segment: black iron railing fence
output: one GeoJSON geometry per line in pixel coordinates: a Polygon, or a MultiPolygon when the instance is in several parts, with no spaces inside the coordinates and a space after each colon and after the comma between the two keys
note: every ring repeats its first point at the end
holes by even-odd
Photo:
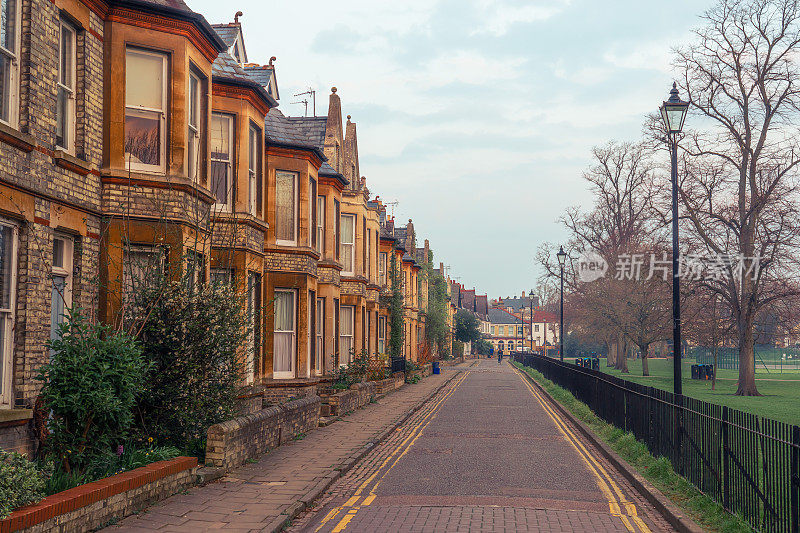
{"type": "Polygon", "coordinates": [[[600,418],[617,427],[633,433],[638,440],[646,444],[653,455],[667,457],[677,471],[706,494],[720,502],[729,511],[740,515],[759,531],[797,533],[800,526],[800,427],[687,397],[675,397],[672,393],[628,381],[594,370],[536,355],[515,354],[515,360],[542,373],[546,378],[566,389],[592,409],[600,418]]]}

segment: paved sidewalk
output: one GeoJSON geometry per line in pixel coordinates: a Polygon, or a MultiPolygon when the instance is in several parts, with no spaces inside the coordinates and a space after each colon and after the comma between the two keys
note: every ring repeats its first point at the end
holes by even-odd
{"type": "Polygon", "coordinates": [[[413,385],[407,385],[329,426],[315,430],[302,439],[286,444],[261,457],[259,461],[239,467],[217,482],[191,489],[185,494],[177,495],[154,505],[138,515],[129,517],[107,530],[115,533],[123,531],[175,531],[196,533],[212,530],[237,531],[273,531],[289,518],[300,512],[308,501],[313,500],[362,457],[379,441],[449,381],[472,363],[442,369],[442,374],[430,376],[413,385]]]}

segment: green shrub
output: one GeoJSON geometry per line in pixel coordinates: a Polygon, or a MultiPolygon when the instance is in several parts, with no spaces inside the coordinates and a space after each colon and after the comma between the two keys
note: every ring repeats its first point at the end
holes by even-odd
{"type": "Polygon", "coordinates": [[[0,519],[7,517],[14,509],[41,500],[45,494],[45,482],[46,476],[31,462],[22,454],[11,452],[11,453],[0,450],[0,519]]]}
{"type": "Polygon", "coordinates": [[[143,321],[138,327],[138,336],[145,358],[151,365],[144,393],[138,405],[137,421],[141,424],[141,434],[200,458],[204,457],[207,430],[209,426],[235,417],[237,413],[237,397],[243,377],[242,350],[247,345],[250,325],[246,312],[247,307],[243,296],[235,293],[232,286],[227,284],[203,285],[192,287],[182,282],[166,282],[157,286],[144,286],[133,295],[135,304],[130,306],[131,314],[146,309],[141,315],[128,318],[128,322],[143,321]]]}
{"type": "Polygon", "coordinates": [[[77,310],[70,313],[60,328],[60,338],[49,343],[51,350],[51,361],[40,368],[37,378],[44,383],[40,393],[44,405],[50,415],[47,425],[48,433],[44,442],[44,454],[66,473],[83,473],[90,462],[96,458],[110,452],[114,447],[128,438],[133,419],[133,409],[138,395],[142,392],[147,368],[140,348],[131,337],[111,330],[108,326],[98,323],[91,323],[77,310]]]}

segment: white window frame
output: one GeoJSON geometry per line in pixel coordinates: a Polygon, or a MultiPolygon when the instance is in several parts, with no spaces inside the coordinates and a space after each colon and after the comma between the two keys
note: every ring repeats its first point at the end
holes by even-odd
{"type": "Polygon", "coordinates": [[[378,325],[377,340],[378,344],[377,348],[379,354],[385,354],[386,328],[386,316],[379,316],[378,321],[378,325]]]}
{"type": "Polygon", "coordinates": [[[234,184],[234,175],[233,171],[234,163],[234,147],[235,143],[234,134],[234,116],[229,114],[221,113],[212,113],[212,124],[215,117],[227,120],[228,134],[228,157],[227,161],[218,157],[213,157],[215,152],[211,151],[212,170],[213,168],[213,162],[226,163],[225,187],[227,203],[219,203],[214,190],[214,184],[210,181],[214,179],[214,172],[212,171],[209,181],[209,188],[215,196],[215,209],[225,211],[232,211],[235,191],[234,184]]]}
{"type": "Polygon", "coordinates": [[[140,283],[145,280],[135,280],[130,276],[133,272],[129,272],[130,268],[130,258],[131,253],[146,254],[153,256],[160,264],[153,262],[153,265],[149,264],[146,267],[156,266],[160,271],[161,276],[165,274],[167,251],[164,247],[149,245],[144,245],[126,244],[123,250],[122,275],[121,277],[122,284],[121,288],[122,296],[122,300],[129,296],[136,288],[135,283],[140,283]]]}
{"type": "Polygon", "coordinates": [[[210,270],[210,280],[212,285],[216,285],[220,284],[220,278],[224,277],[228,279],[222,280],[222,281],[227,284],[233,285],[235,278],[235,272],[233,268],[224,267],[212,267],[210,270]]]}
{"type": "MultiPolygon", "coordinates": [[[[19,82],[20,58],[19,53],[21,46],[21,12],[20,5],[22,0],[10,0],[14,2],[14,11],[13,16],[15,33],[13,37],[13,49],[6,48],[0,43],[0,57],[5,57],[8,61],[10,66],[8,87],[9,91],[7,95],[0,94],[0,100],[6,99],[8,107],[8,116],[4,118],[1,114],[0,121],[1,122],[15,129],[18,125],[19,115],[19,82]]],[[[2,3],[0,3],[0,9],[2,9],[2,3]]]]}
{"type": "Polygon", "coordinates": [[[260,305],[261,289],[262,285],[259,281],[260,273],[248,270],[246,281],[248,318],[250,323],[251,328],[248,335],[248,345],[247,354],[245,360],[245,378],[248,385],[254,383],[255,362],[262,340],[260,329],[260,305]]]}
{"type": "Polygon", "coordinates": [[[371,280],[371,252],[370,254],[371,246],[371,230],[367,229],[366,234],[363,239],[363,244],[365,247],[365,276],[367,280],[371,280]]]}
{"type": "Polygon", "coordinates": [[[316,236],[316,221],[317,217],[316,208],[317,207],[316,200],[318,192],[318,181],[311,176],[309,176],[308,185],[308,239],[307,246],[316,248],[316,244],[314,243],[316,236]]]}
{"type": "Polygon", "coordinates": [[[315,324],[316,328],[315,345],[315,354],[316,360],[315,369],[316,375],[324,375],[324,339],[325,329],[324,325],[325,317],[325,297],[316,297],[316,319],[315,324]]]}
{"type": "Polygon", "coordinates": [[[167,54],[159,52],[147,50],[135,47],[126,47],[126,61],[129,54],[133,54],[148,55],[160,58],[162,62],[162,102],[161,109],[148,108],[143,106],[129,106],[126,101],[125,110],[126,117],[130,111],[131,114],[148,115],[157,114],[159,117],[159,158],[160,164],[156,165],[152,165],[134,162],[126,157],[125,165],[129,170],[150,173],[160,173],[162,174],[166,172],[166,147],[167,143],[166,136],[166,123],[168,99],[168,58],[167,54]]]}
{"type": "Polygon", "coordinates": [[[387,252],[380,252],[379,257],[379,273],[378,271],[379,279],[379,284],[384,287],[387,283],[387,268],[388,256],[387,252]]]}
{"type": "Polygon", "coordinates": [[[250,215],[257,215],[260,207],[258,204],[258,177],[260,170],[260,145],[261,131],[254,124],[250,123],[248,130],[248,187],[249,199],[248,206],[250,215]]]}
{"type": "Polygon", "coordinates": [[[187,95],[188,99],[187,106],[187,172],[188,178],[194,182],[198,182],[200,177],[201,162],[203,158],[199,157],[201,148],[202,124],[203,124],[202,115],[201,95],[202,91],[202,78],[190,70],[188,80],[187,95]],[[193,81],[195,89],[193,92],[193,81]]]}
{"type": "MultiPolygon", "coordinates": [[[[58,131],[56,136],[56,146],[63,149],[68,153],[74,155],[75,151],[76,129],[76,104],[77,70],[76,66],[77,60],[77,30],[74,25],[61,18],[59,28],[59,51],[57,91],[57,110],[56,114],[58,117],[59,95],[63,90],[66,94],[66,100],[64,122],[65,120],[63,144],[58,144],[58,131]],[[72,86],[66,85],[63,81],[64,54],[63,37],[65,31],[69,33],[71,41],[71,54],[68,61],[69,76],[72,86]]],[[[56,125],[58,130],[58,119],[56,125]]]]}
{"type": "MultiPolygon", "coordinates": [[[[65,311],[72,306],[73,278],[74,242],[72,237],[62,234],[55,234],[53,237],[53,255],[51,271],[52,281],[53,286],[51,292],[51,298],[62,298],[65,311]],[[64,282],[64,287],[63,292],[58,295],[55,294],[55,278],[63,278],[64,282]],[[61,242],[60,250],[56,250],[57,247],[56,242],[61,242]],[[61,257],[56,257],[59,253],[61,257]]],[[[53,321],[53,314],[55,302],[51,300],[51,340],[56,339],[55,335],[58,330],[58,326],[66,319],[64,314],[57,318],[55,324],[53,321]]]]}
{"type": "Polygon", "coordinates": [[[340,320],[339,335],[339,363],[341,367],[351,363],[353,355],[351,351],[355,350],[355,343],[354,339],[355,333],[355,306],[340,305],[339,322],[340,320]],[[350,334],[343,333],[344,329],[341,325],[345,323],[345,316],[349,313],[350,319],[350,334]],[[345,349],[342,341],[345,339],[349,339],[349,348],[345,349]]]}
{"type": "Polygon", "coordinates": [[[2,308],[2,301],[0,297],[0,328],[3,328],[2,337],[3,341],[0,345],[0,408],[9,408],[13,406],[13,374],[15,316],[17,292],[17,271],[18,263],[17,259],[19,239],[19,228],[15,225],[0,221],[0,226],[11,228],[12,242],[10,248],[10,255],[9,296],[8,307],[2,308]]]}
{"type": "Polygon", "coordinates": [[[353,276],[354,274],[356,262],[355,249],[357,222],[356,214],[341,213],[340,218],[340,257],[342,261],[342,275],[349,276],[353,276]],[[345,243],[343,239],[343,234],[342,227],[346,218],[352,221],[352,242],[345,243]],[[343,260],[345,256],[344,251],[345,247],[350,247],[351,251],[351,263],[349,271],[343,260]]]}
{"type": "Polygon", "coordinates": [[[276,243],[282,245],[293,246],[297,244],[299,230],[298,226],[299,214],[299,205],[298,201],[299,195],[299,177],[298,173],[294,172],[280,170],[276,170],[276,204],[275,208],[276,218],[276,243]],[[280,223],[278,218],[277,193],[277,183],[279,174],[292,176],[293,180],[293,189],[294,193],[293,200],[293,205],[292,228],[293,239],[281,239],[277,238],[277,231],[280,223]]]}
{"type": "Polygon", "coordinates": [[[294,373],[297,351],[297,291],[292,289],[279,289],[275,288],[275,293],[289,293],[292,297],[292,330],[278,330],[273,327],[273,334],[291,334],[291,345],[289,357],[289,370],[283,371],[279,371],[275,370],[275,366],[276,358],[274,357],[275,351],[275,345],[273,340],[273,379],[290,379],[294,377],[294,373]]]}
{"type": "Polygon", "coordinates": [[[317,250],[321,257],[321,259],[325,252],[325,225],[326,215],[325,211],[326,207],[326,196],[318,193],[317,196],[317,250]]]}

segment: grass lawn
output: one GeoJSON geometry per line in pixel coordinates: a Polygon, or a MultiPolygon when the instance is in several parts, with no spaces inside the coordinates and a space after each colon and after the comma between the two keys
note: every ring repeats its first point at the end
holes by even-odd
{"type": "MultiPolygon", "coordinates": [[[[766,372],[762,369],[756,373],[758,391],[764,396],[758,397],[744,397],[734,396],[737,386],[738,370],[719,370],[715,391],[711,391],[711,381],[690,380],[693,361],[683,362],[683,394],[704,401],[722,405],[800,426],[800,371],[766,372]]],[[[600,370],[620,377],[624,379],[671,391],[673,387],[672,379],[673,369],[671,359],[649,359],[650,377],[642,377],[641,372],[641,360],[628,360],[629,374],[624,374],[611,368],[606,368],[606,359],[600,359],[600,370]]]]}

